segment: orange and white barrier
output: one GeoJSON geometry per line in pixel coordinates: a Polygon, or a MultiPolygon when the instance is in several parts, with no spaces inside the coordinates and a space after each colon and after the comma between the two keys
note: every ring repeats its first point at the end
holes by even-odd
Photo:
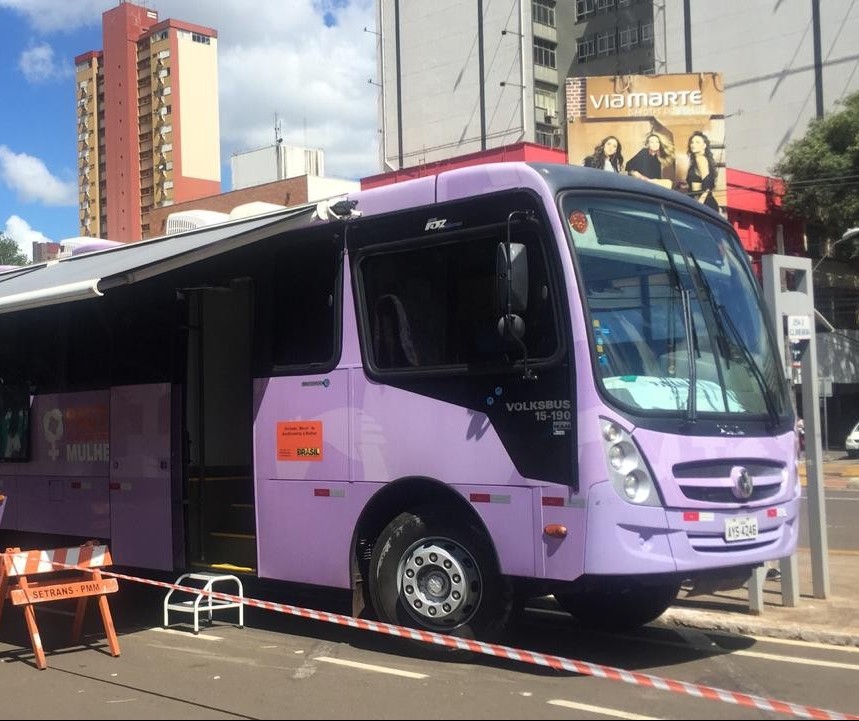
{"type": "Polygon", "coordinates": [[[72,634],[72,643],[79,643],[89,596],[97,596],[101,616],[112,657],[120,656],[119,646],[106,595],[118,591],[117,578],[102,576],[100,568],[113,563],[107,546],[91,541],[81,546],[68,548],[23,551],[18,548],[10,548],[0,556],[0,617],[7,597],[16,605],[24,606],[24,614],[31,640],[37,667],[42,670],[47,667],[44,651],[36,620],[34,604],[71,599],[77,599],[72,634]],[[32,581],[29,576],[52,574],[48,577],[32,581]]]}

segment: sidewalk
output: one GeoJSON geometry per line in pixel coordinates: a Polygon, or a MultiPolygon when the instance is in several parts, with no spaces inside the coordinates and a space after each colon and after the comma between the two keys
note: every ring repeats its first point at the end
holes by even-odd
{"type": "MultiPolygon", "coordinates": [[[[797,607],[783,607],[780,581],[766,581],[764,589],[764,610],[758,615],[750,613],[748,592],[745,587],[703,595],[692,595],[682,589],[677,600],[656,622],[663,624],[760,636],[766,636],[848,646],[859,646],[859,551],[830,551],[828,558],[830,596],[825,599],[814,598],[813,591],[810,549],[799,549],[797,553],[800,598],[797,607]]],[[[849,460],[843,451],[824,453],[824,486],[826,490],[846,489],[859,491],[859,460],[849,460]]]]}
{"type": "MultiPolygon", "coordinates": [[[[823,468],[824,488],[829,489],[852,489],[859,490],[859,459],[849,459],[844,451],[831,451],[823,451],[823,468]]],[[[806,486],[806,463],[801,463],[800,468],[801,485],[806,486]]]]}

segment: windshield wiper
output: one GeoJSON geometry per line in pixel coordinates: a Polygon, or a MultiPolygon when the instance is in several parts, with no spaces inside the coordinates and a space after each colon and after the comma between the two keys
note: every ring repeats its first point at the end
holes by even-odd
{"type": "MultiPolygon", "coordinates": [[[[726,325],[729,330],[735,345],[739,350],[761,391],[770,421],[773,426],[779,426],[779,417],[770,389],[756,360],[743,339],[741,334],[728,313],[724,305],[717,302],[709,282],[693,253],[689,253],[700,283],[704,290],[717,328],[717,344],[726,362],[730,363],[731,351],[731,344],[725,329],[726,325]]],[[[717,364],[717,370],[720,380],[725,405],[727,409],[727,388],[720,364],[717,364]]]]}
{"type": "MultiPolygon", "coordinates": [[[[692,317],[691,304],[691,291],[684,287],[672,253],[668,249],[660,232],[657,237],[663,251],[666,255],[669,265],[672,284],[671,288],[672,298],[676,288],[680,295],[684,329],[687,345],[688,383],[688,391],[686,408],[688,424],[694,423],[697,415],[696,405],[697,401],[696,378],[697,372],[693,344],[694,325],[692,317]]],[[[669,339],[671,354],[670,361],[673,366],[673,356],[676,345],[676,340],[673,335],[673,309],[669,308],[670,317],[669,321],[672,326],[672,334],[669,339]]]]}

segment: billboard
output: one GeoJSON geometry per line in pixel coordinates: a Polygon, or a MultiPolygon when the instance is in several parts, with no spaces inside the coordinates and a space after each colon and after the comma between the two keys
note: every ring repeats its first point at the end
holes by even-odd
{"type": "Polygon", "coordinates": [[[683,192],[717,210],[725,207],[726,174],[724,133],[724,91],[721,73],[691,73],[686,74],[601,76],[570,78],[566,80],[568,162],[632,175],[683,192]]]}

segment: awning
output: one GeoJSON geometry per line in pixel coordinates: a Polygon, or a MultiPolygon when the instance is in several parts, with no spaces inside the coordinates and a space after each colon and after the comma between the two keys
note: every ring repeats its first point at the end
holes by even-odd
{"type": "Polygon", "coordinates": [[[70,257],[0,273],[0,313],[10,312],[101,296],[109,289],[137,282],[259,241],[285,231],[310,224],[316,204],[202,228],[176,235],[157,238],[70,257]]]}

